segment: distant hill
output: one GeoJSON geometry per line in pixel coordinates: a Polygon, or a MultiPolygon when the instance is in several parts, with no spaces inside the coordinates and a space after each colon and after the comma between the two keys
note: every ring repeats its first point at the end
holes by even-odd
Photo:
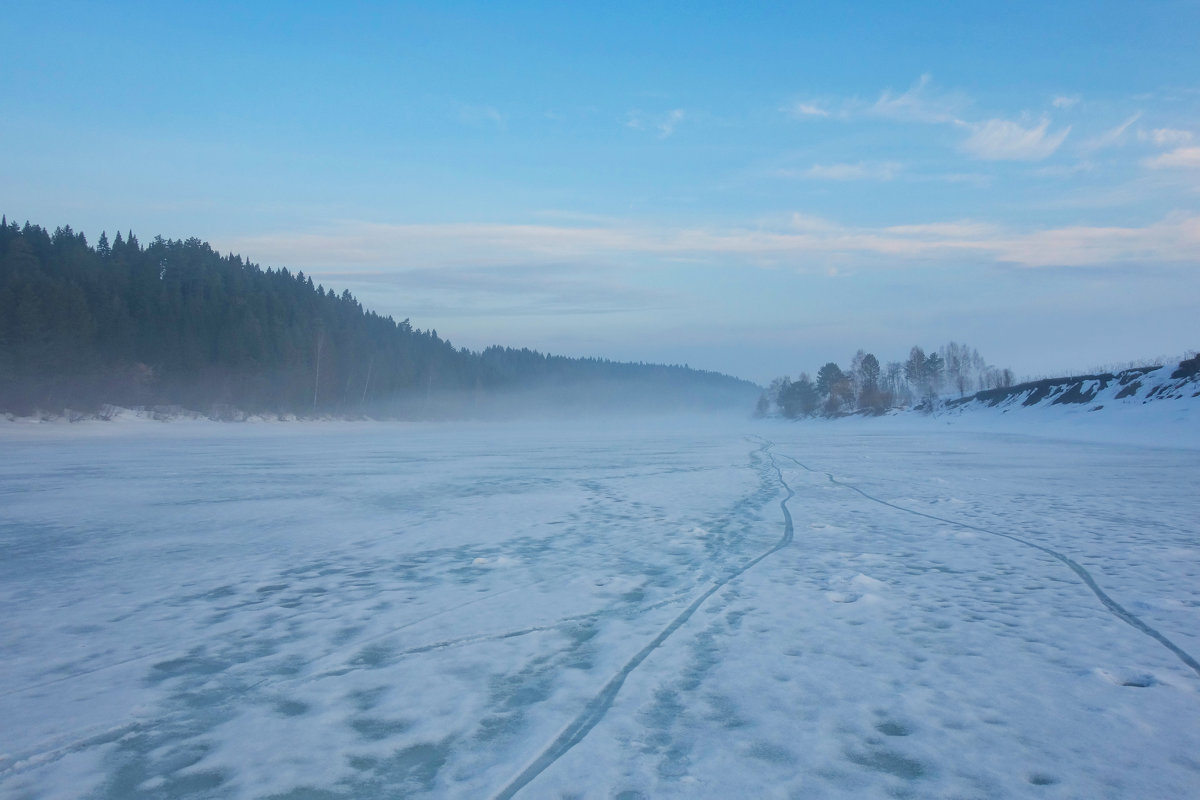
{"type": "Polygon", "coordinates": [[[748,381],[683,367],[561,357],[499,346],[476,352],[457,348],[434,332],[366,310],[347,290],[339,294],[285,268],[265,270],[235,254],[221,255],[200,239],[169,240],[158,237],[144,247],[132,232],[89,245],[84,235],[64,226],[51,233],[33,224],[20,225],[0,220],[0,411],[21,415],[95,410],[105,406],[180,408],[233,419],[249,413],[347,417],[444,418],[493,415],[576,414],[608,410],[656,411],[742,409],[750,407],[761,389],[748,381]]]}
{"type": "Polygon", "coordinates": [[[981,391],[976,394],[944,402],[945,410],[999,409],[1009,411],[1037,407],[1083,405],[1094,411],[1117,405],[1135,405],[1200,398],[1200,354],[1175,365],[1139,367],[1116,372],[1046,379],[1023,383],[1004,388],[981,391]]]}

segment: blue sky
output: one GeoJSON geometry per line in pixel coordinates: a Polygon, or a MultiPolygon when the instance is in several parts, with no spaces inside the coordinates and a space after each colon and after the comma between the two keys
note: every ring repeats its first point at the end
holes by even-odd
{"type": "Polygon", "coordinates": [[[496,343],[567,354],[692,364],[758,380],[848,360],[860,346],[888,361],[953,339],[975,345],[990,362],[1028,376],[1180,353],[1200,346],[1200,2],[1185,2],[739,4],[397,3],[9,3],[0,30],[0,212],[52,228],[67,223],[89,235],[131,229],[142,238],[196,236],[262,264],[300,269],[372,307],[476,349],[496,343]]]}

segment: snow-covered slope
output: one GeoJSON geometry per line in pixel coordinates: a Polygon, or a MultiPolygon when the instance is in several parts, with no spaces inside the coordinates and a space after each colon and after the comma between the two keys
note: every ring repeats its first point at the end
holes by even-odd
{"type": "Polygon", "coordinates": [[[1200,358],[1190,358],[1175,365],[1136,368],[1117,372],[1029,382],[1005,389],[991,390],[944,403],[934,415],[901,415],[892,419],[899,425],[903,416],[914,426],[945,423],[967,430],[997,432],[1116,444],[1133,444],[1200,449],[1200,358]]]}
{"type": "Polygon", "coordinates": [[[947,409],[1000,408],[1006,410],[1021,407],[1072,405],[1086,406],[1088,411],[1097,411],[1111,405],[1142,405],[1153,402],[1193,400],[1200,397],[1200,355],[1174,365],[1132,368],[1119,372],[1049,379],[1025,383],[1006,388],[982,391],[972,396],[947,402],[947,409]]]}

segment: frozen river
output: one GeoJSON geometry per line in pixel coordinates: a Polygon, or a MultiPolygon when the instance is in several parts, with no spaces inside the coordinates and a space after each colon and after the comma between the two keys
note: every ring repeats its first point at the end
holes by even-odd
{"type": "Polygon", "coordinates": [[[884,420],[790,425],[766,422],[578,426],[486,425],[100,423],[0,428],[0,785],[2,798],[638,798],[1182,798],[1200,791],[1200,451],[903,425],[884,420]]]}

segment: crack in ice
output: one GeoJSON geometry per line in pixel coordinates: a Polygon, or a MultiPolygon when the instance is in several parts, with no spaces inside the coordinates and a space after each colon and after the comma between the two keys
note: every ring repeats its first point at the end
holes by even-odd
{"type": "Polygon", "coordinates": [[[584,739],[593,728],[603,719],[629,675],[655,650],[690,619],[703,603],[716,592],[766,558],[793,542],[794,527],[787,503],[795,494],[783,477],[782,472],[770,450],[772,443],[765,441],[759,451],[767,454],[782,486],[788,494],[779,502],[784,518],[784,533],[776,544],[713,584],[678,615],[652,640],[629,660],[588,703],[584,709],[535,760],[492,797],[496,800],[508,800],[584,739]]]}
{"type": "Polygon", "coordinates": [[[1121,605],[1102,589],[1087,569],[1069,557],[1057,551],[1015,535],[1001,532],[907,508],[873,496],[856,486],[836,479],[831,473],[811,468],[792,456],[781,454],[785,458],[811,473],[825,475],[834,485],[854,491],[868,500],[900,511],[969,530],[1009,539],[1049,555],[1072,570],[1114,616],[1144,634],[1157,641],[1179,658],[1184,664],[1200,675],[1200,663],[1167,637],[1121,605]]]}

